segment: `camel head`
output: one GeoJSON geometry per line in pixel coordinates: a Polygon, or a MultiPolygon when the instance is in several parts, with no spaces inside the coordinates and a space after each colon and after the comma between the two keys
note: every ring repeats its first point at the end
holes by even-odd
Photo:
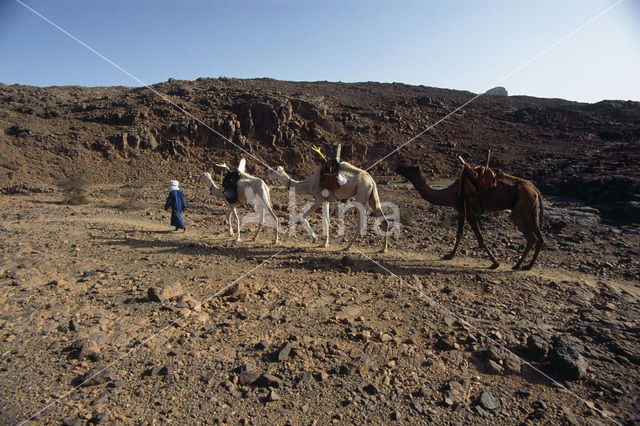
{"type": "Polygon", "coordinates": [[[404,177],[408,180],[411,181],[416,178],[422,174],[422,169],[418,166],[406,166],[401,164],[396,167],[396,173],[404,177]]]}
{"type": "Polygon", "coordinates": [[[283,167],[278,165],[276,169],[268,168],[267,171],[267,176],[272,177],[276,177],[278,176],[283,177],[287,176],[285,171],[283,167]]]}

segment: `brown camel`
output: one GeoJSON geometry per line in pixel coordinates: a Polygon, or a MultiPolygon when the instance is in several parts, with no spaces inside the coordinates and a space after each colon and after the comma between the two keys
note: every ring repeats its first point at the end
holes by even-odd
{"type": "Polygon", "coordinates": [[[453,207],[458,215],[458,222],[456,240],[453,250],[443,257],[451,260],[455,255],[461,240],[466,216],[480,247],[484,249],[492,261],[492,268],[497,268],[499,264],[490,250],[485,243],[478,224],[478,216],[485,212],[494,212],[511,209],[510,219],[526,238],[527,244],[521,256],[512,269],[519,269],[530,250],[535,245],[535,249],[532,260],[523,269],[531,270],[544,243],[540,229],[542,222],[543,205],[540,192],[530,181],[506,174],[501,171],[495,172],[496,182],[495,187],[482,192],[479,203],[470,202],[459,194],[460,178],[447,188],[440,190],[432,189],[427,182],[420,167],[399,165],[395,172],[410,181],[423,198],[432,204],[453,207]]]}

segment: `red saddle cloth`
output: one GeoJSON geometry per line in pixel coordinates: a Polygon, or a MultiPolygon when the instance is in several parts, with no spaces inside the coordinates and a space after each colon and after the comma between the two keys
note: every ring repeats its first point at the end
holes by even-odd
{"type": "Polygon", "coordinates": [[[329,189],[333,190],[339,188],[338,177],[339,161],[334,159],[325,163],[321,165],[320,181],[320,185],[322,188],[329,189]]]}

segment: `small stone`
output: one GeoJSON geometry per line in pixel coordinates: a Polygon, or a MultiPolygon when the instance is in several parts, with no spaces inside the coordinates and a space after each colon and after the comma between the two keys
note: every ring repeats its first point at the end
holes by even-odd
{"type": "Polygon", "coordinates": [[[488,359],[486,365],[487,371],[489,374],[502,375],[504,372],[504,368],[496,362],[490,359],[488,359]]]}
{"type": "Polygon", "coordinates": [[[481,394],[478,401],[479,405],[486,410],[493,411],[499,409],[500,405],[497,399],[489,392],[485,390],[481,394]]]}
{"type": "Polygon", "coordinates": [[[259,342],[255,346],[257,350],[265,350],[268,346],[269,348],[269,343],[267,340],[263,340],[259,342]]]}
{"type": "Polygon", "coordinates": [[[237,282],[228,288],[222,295],[224,297],[236,297],[241,295],[245,293],[247,291],[243,282],[237,282]]]}
{"type": "Polygon", "coordinates": [[[249,362],[248,362],[242,367],[241,371],[248,372],[254,372],[257,368],[257,366],[255,362],[251,361],[249,362]]]}
{"type": "Polygon", "coordinates": [[[256,380],[255,384],[262,387],[280,387],[284,381],[282,379],[270,373],[264,373],[256,380]]]}
{"type": "Polygon", "coordinates": [[[272,401],[277,401],[281,399],[280,395],[274,390],[271,390],[268,397],[269,401],[274,402],[272,401]]]}
{"type": "Polygon", "coordinates": [[[451,335],[445,335],[447,336],[443,336],[439,337],[434,346],[435,348],[439,350],[446,351],[451,350],[455,348],[455,343],[456,343],[453,336],[451,335]]]}
{"type": "Polygon", "coordinates": [[[363,387],[363,391],[371,395],[377,395],[379,392],[378,388],[374,385],[373,384],[369,384],[363,387]]]}
{"type": "Polygon", "coordinates": [[[298,384],[302,384],[307,383],[314,381],[314,378],[312,373],[307,371],[308,372],[303,372],[298,382],[298,384]]]}
{"type": "Polygon", "coordinates": [[[84,422],[78,417],[71,417],[73,418],[65,419],[62,424],[64,426],[80,426],[84,425],[84,422]]]}
{"type": "Polygon", "coordinates": [[[362,374],[370,369],[371,363],[369,359],[365,357],[359,357],[348,362],[342,366],[339,369],[342,374],[351,374],[358,373],[362,374]]]}
{"type": "Polygon", "coordinates": [[[488,359],[496,361],[501,361],[502,357],[500,349],[495,346],[491,346],[485,351],[485,355],[488,359]]]}
{"type": "Polygon", "coordinates": [[[287,360],[289,356],[292,347],[290,342],[287,342],[280,350],[278,353],[277,358],[280,362],[287,360]]]}
{"type": "Polygon", "coordinates": [[[94,413],[91,418],[90,418],[88,423],[91,424],[98,424],[103,422],[107,420],[109,418],[108,417],[107,413],[94,413]]]}
{"type": "Polygon", "coordinates": [[[527,397],[531,396],[531,390],[528,388],[521,388],[517,390],[516,394],[521,397],[525,398],[529,398],[527,397]]]}
{"type": "Polygon", "coordinates": [[[537,409],[543,410],[547,410],[548,408],[548,406],[545,401],[539,400],[532,402],[532,408],[537,409]]]}
{"type": "Polygon", "coordinates": [[[165,376],[172,374],[174,370],[174,367],[171,365],[165,365],[159,370],[159,374],[165,376]]]}
{"type": "Polygon", "coordinates": [[[87,358],[95,359],[99,358],[101,352],[103,348],[103,344],[98,341],[102,340],[102,336],[98,335],[89,338],[85,338],[78,341],[74,343],[73,347],[74,349],[71,355],[72,358],[80,359],[87,358]]]}
{"type": "Polygon", "coordinates": [[[474,409],[478,415],[479,415],[484,418],[488,417],[491,414],[480,406],[478,405],[474,407],[474,409]]]}
{"type": "Polygon", "coordinates": [[[75,379],[76,384],[82,387],[86,387],[100,385],[109,382],[113,379],[114,373],[110,366],[105,368],[94,368],[88,371],[84,374],[75,379]]]}
{"type": "Polygon", "coordinates": [[[238,373],[238,383],[241,385],[248,385],[252,384],[258,380],[258,377],[259,379],[261,375],[262,374],[254,372],[245,371],[238,373]]]}
{"type": "Polygon", "coordinates": [[[384,343],[388,342],[394,339],[393,338],[393,337],[387,333],[383,333],[380,337],[381,342],[384,343]]]}
{"type": "Polygon", "coordinates": [[[550,348],[549,344],[543,340],[540,336],[534,335],[530,335],[527,339],[527,352],[530,358],[535,361],[539,361],[543,359],[548,353],[550,348]]]}

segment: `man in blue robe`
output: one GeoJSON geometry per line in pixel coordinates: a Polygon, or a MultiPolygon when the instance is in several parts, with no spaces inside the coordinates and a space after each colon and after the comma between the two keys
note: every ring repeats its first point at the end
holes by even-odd
{"type": "Polygon", "coordinates": [[[181,212],[187,208],[184,196],[183,191],[179,189],[179,182],[175,180],[171,180],[170,183],[169,193],[164,209],[166,210],[171,207],[172,211],[171,220],[171,225],[175,227],[175,231],[182,229],[185,233],[186,228],[181,217],[181,212]]]}

